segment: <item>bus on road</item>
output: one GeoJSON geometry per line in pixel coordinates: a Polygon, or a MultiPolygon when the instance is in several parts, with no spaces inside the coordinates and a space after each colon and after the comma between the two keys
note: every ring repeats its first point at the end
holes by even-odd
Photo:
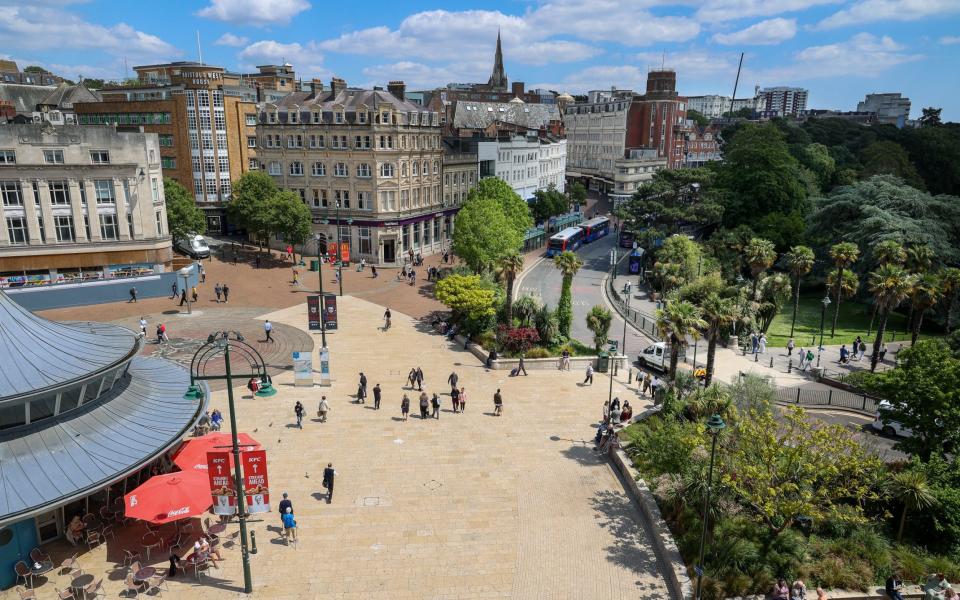
{"type": "Polygon", "coordinates": [[[607,235],[610,228],[610,219],[606,217],[597,217],[584,222],[578,226],[584,231],[583,243],[589,243],[607,235]]]}
{"type": "Polygon", "coordinates": [[[547,257],[552,257],[565,251],[574,251],[578,249],[583,241],[584,233],[580,227],[570,227],[550,237],[547,250],[547,257]]]}

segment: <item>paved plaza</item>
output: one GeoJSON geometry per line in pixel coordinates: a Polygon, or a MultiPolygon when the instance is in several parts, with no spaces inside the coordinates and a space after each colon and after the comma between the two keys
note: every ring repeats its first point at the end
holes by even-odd
{"type": "MultiPolygon", "coordinates": [[[[274,378],[277,396],[255,399],[241,386],[237,398],[239,426],[267,448],[274,504],[285,490],[293,501],[299,527],[299,543],[288,547],[279,540],[279,515],[274,511],[253,524],[259,551],[252,559],[256,598],[543,598],[666,599],[670,596],[638,511],[608,462],[595,456],[591,437],[607,393],[607,380],[601,375],[593,387],[580,387],[581,372],[531,371],[529,377],[508,378],[506,371],[487,371],[475,357],[426,329],[418,320],[394,312],[392,330],[381,332],[383,306],[346,295],[339,306],[341,330],[329,334],[333,386],[293,387],[293,372],[281,369],[274,378]],[[427,393],[443,393],[440,420],[416,418],[418,393],[404,389],[407,371],[416,365],[423,368],[427,393]],[[380,412],[355,400],[359,371],[365,371],[371,388],[380,382],[384,399],[380,412]],[[468,394],[465,414],[452,414],[446,379],[455,370],[468,394]],[[331,461],[338,472],[332,504],[323,499],[322,470],[331,461]],[[329,422],[319,423],[315,412],[322,393],[332,405],[329,422]],[[302,430],[296,428],[292,405],[299,399],[308,409],[302,430]],[[493,417],[492,395],[502,387],[505,408],[503,417],[493,417]],[[400,419],[400,400],[405,391],[411,398],[411,419],[400,419]]],[[[190,573],[170,582],[172,597],[201,599],[243,596],[239,547],[224,549],[225,564],[198,583],[190,573]]],[[[277,346],[286,352],[313,341],[319,347],[319,334],[306,333],[306,305],[299,304],[264,314],[237,311],[237,328],[257,328],[265,317],[276,323],[277,346]]],[[[123,590],[122,548],[135,547],[144,525],[134,522],[114,540],[79,557],[87,572],[109,575],[106,584],[109,598],[123,590]]],[[[223,325],[229,315],[213,309],[190,323],[191,336],[223,325]]],[[[40,586],[41,598],[66,585],[55,577],[40,586]]],[[[214,391],[210,406],[226,411],[226,391],[214,391]]],[[[50,546],[55,561],[70,550],[63,541],[50,546]]],[[[151,563],[164,566],[166,554],[154,552],[151,563]]],[[[623,384],[615,381],[614,394],[624,394],[623,384]]],[[[11,589],[0,598],[16,597],[11,589]]]]}

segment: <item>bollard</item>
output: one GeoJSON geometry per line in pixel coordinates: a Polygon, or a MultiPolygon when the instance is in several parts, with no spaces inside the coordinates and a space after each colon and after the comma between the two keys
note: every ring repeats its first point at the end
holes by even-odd
{"type": "Polygon", "coordinates": [[[771,354],[770,361],[770,365],[769,363],[770,368],[773,368],[773,364],[774,360],[773,356],[771,354]]]}
{"type": "Polygon", "coordinates": [[[811,345],[817,344],[816,343],[816,335],[814,334],[811,341],[811,345]]]}
{"type": "Polygon", "coordinates": [[[755,363],[758,362],[759,353],[754,351],[755,363]]]}
{"type": "Polygon", "coordinates": [[[251,543],[249,553],[252,554],[257,554],[257,548],[255,535],[255,531],[251,530],[250,533],[250,537],[251,543]]]}
{"type": "Polygon", "coordinates": [[[788,374],[792,372],[792,358],[791,358],[789,359],[788,360],[788,374]]]}
{"type": "Polygon", "coordinates": [[[742,348],[742,355],[745,356],[746,354],[746,348],[745,344],[742,348]]]}
{"type": "Polygon", "coordinates": [[[633,371],[631,366],[630,368],[628,365],[628,385],[633,383],[632,375],[633,371]]]}

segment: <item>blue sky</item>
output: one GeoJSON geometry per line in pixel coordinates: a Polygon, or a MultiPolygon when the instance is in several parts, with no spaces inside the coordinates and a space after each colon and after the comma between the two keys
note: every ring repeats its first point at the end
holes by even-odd
{"type": "Polygon", "coordinates": [[[943,106],[945,119],[960,120],[960,77],[956,76],[960,49],[960,0],[512,0],[443,2],[431,1],[334,3],[317,0],[212,0],[155,2],[150,0],[0,0],[0,55],[25,64],[40,64],[66,77],[122,78],[125,66],[197,58],[196,31],[200,31],[204,62],[247,71],[260,64],[290,61],[302,78],[340,76],[353,85],[366,86],[403,78],[413,90],[456,82],[485,81],[490,74],[496,31],[502,31],[507,75],[533,86],[572,92],[615,87],[643,89],[647,69],[664,64],[677,70],[681,94],[731,93],[740,51],[746,53],[738,96],[751,93],[753,86],[791,85],[810,88],[810,107],[853,110],[866,92],[901,91],[913,100],[913,117],[926,105],[943,106]]]}

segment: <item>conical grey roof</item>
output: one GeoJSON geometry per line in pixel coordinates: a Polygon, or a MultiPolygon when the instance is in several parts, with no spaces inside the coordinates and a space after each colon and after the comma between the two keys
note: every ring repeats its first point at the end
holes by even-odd
{"type": "Polygon", "coordinates": [[[120,326],[83,322],[55,322],[36,316],[0,290],[0,400],[57,386],[96,372],[119,362],[137,350],[137,334],[120,326]]]}

